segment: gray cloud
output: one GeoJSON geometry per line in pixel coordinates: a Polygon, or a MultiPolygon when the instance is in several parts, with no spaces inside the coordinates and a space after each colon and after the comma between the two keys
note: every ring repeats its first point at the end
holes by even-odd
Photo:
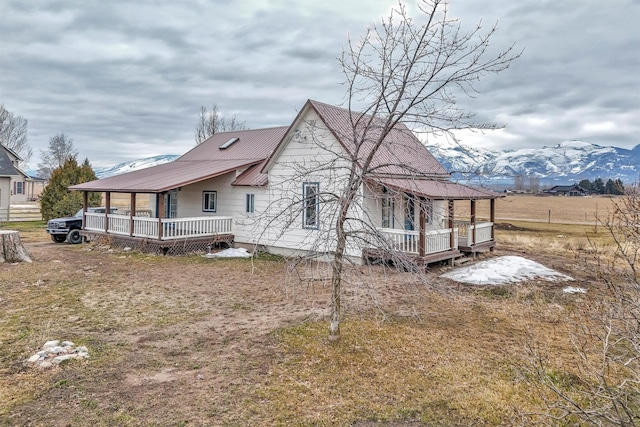
{"type": "MultiPolygon", "coordinates": [[[[0,104],[29,120],[29,142],[36,151],[47,148],[49,137],[61,131],[72,137],[81,155],[98,167],[157,154],[179,154],[192,147],[198,108],[216,103],[224,114],[235,115],[253,128],[289,124],[307,97],[334,104],[343,101],[342,76],[336,59],[350,36],[356,38],[397,4],[392,0],[325,1],[255,0],[251,2],[193,1],[11,1],[0,3],[0,104]]],[[[489,76],[478,85],[479,93],[475,99],[459,98],[460,105],[476,113],[479,121],[509,124],[504,130],[482,134],[461,133],[464,143],[499,149],[553,145],[565,139],[581,139],[604,145],[616,145],[629,148],[640,142],[640,29],[640,4],[634,0],[519,1],[495,0],[476,2],[460,0],[451,3],[451,13],[462,18],[463,26],[471,28],[483,17],[483,24],[490,25],[497,21],[500,28],[493,42],[496,50],[514,43],[525,50],[522,58],[498,76],[489,76]]]]}

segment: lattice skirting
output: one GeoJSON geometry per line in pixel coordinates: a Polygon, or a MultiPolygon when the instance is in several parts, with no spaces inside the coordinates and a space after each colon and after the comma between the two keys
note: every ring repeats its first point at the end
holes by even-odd
{"type": "Polygon", "coordinates": [[[132,250],[147,253],[152,253],[166,255],[182,255],[199,252],[207,252],[209,248],[218,247],[231,247],[235,237],[231,234],[193,238],[179,239],[163,241],[150,239],[132,237],[85,231],[81,232],[87,242],[95,242],[123,249],[127,247],[132,250]]]}

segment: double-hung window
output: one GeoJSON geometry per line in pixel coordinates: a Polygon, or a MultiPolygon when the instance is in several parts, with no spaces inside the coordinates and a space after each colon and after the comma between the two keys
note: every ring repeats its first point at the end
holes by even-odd
{"type": "Polygon", "coordinates": [[[255,195],[253,194],[246,194],[246,199],[245,212],[248,213],[254,213],[255,209],[255,195]]]}
{"type": "Polygon", "coordinates": [[[394,228],[393,217],[394,205],[393,201],[393,197],[386,188],[383,188],[382,204],[382,222],[381,226],[384,228],[394,228]]]}
{"type": "Polygon", "coordinates": [[[319,182],[305,182],[303,185],[303,228],[308,229],[319,229],[319,217],[320,197],[319,182]]]}
{"type": "Polygon", "coordinates": [[[422,199],[422,204],[425,214],[425,223],[428,224],[432,224],[433,220],[433,200],[429,199],[422,199]]]}
{"type": "Polygon", "coordinates": [[[217,191],[204,191],[203,194],[203,209],[202,207],[203,212],[216,212],[217,204],[217,191]]]}
{"type": "Polygon", "coordinates": [[[14,182],[14,194],[24,194],[24,182],[19,181],[15,181],[17,182],[14,182]]]}

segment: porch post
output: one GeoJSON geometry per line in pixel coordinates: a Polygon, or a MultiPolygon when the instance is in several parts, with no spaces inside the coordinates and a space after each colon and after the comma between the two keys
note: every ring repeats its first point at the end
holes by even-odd
{"type": "Polygon", "coordinates": [[[423,199],[418,197],[419,217],[419,256],[422,257],[425,255],[425,248],[426,244],[425,239],[426,238],[425,233],[426,215],[424,207],[423,199]]]}
{"type": "Polygon", "coordinates": [[[111,192],[106,192],[105,197],[105,233],[108,233],[109,227],[109,218],[108,216],[110,212],[111,208],[111,192]]]}
{"type": "Polygon", "coordinates": [[[496,199],[490,199],[490,222],[492,223],[491,232],[491,241],[495,240],[495,205],[496,199]]]}
{"type": "Polygon", "coordinates": [[[476,202],[475,200],[471,200],[471,216],[472,236],[472,246],[476,244],[476,202]]]}
{"type": "Polygon", "coordinates": [[[133,217],[135,216],[136,208],[136,193],[131,193],[130,196],[130,212],[129,227],[130,231],[128,235],[133,236],[134,232],[134,221],[133,217]]]}
{"type": "Polygon", "coordinates": [[[164,214],[165,193],[161,193],[157,193],[157,205],[158,227],[158,240],[161,240],[163,236],[162,221],[164,214]]]}
{"type": "Polygon", "coordinates": [[[82,229],[84,230],[86,223],[85,213],[87,212],[88,204],[88,193],[87,191],[83,191],[83,205],[82,224],[82,229]]]}
{"type": "Polygon", "coordinates": [[[453,249],[455,246],[454,224],[454,202],[453,200],[449,200],[447,201],[448,205],[448,227],[451,231],[450,236],[450,249],[453,249]]]}

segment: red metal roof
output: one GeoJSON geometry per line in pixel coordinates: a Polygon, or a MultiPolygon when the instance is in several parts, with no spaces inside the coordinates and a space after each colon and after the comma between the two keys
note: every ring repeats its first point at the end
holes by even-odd
{"type": "Polygon", "coordinates": [[[285,134],[287,126],[263,129],[224,132],[216,134],[172,162],[136,171],[72,186],[69,189],[83,191],[137,193],[159,193],[218,176],[240,169],[246,168],[250,169],[267,158],[285,134]],[[234,137],[239,140],[227,148],[221,150],[220,147],[234,137]]]}
{"type": "Polygon", "coordinates": [[[503,197],[503,195],[487,189],[469,186],[448,181],[430,180],[426,179],[392,178],[374,178],[372,181],[394,189],[435,200],[462,200],[493,199],[503,197]]]}
{"type": "Polygon", "coordinates": [[[262,173],[261,170],[266,160],[248,168],[237,177],[231,185],[238,186],[263,186],[267,185],[268,181],[268,174],[262,173]]]}
{"type": "Polygon", "coordinates": [[[263,160],[270,156],[272,152],[284,135],[287,129],[287,126],[280,127],[226,132],[217,133],[202,143],[196,146],[175,161],[186,161],[227,160],[249,159],[253,160],[258,159],[263,160]],[[229,147],[221,150],[220,147],[233,138],[239,138],[237,142],[233,144],[229,147]]]}
{"type": "MultiPolygon", "coordinates": [[[[378,174],[419,176],[424,177],[448,178],[450,174],[404,124],[398,122],[385,137],[373,159],[369,171],[378,174]]],[[[315,101],[309,100],[308,102],[347,151],[353,156],[359,147],[357,160],[362,163],[374,147],[375,142],[381,137],[381,132],[385,124],[384,119],[356,112],[315,101]]]]}

